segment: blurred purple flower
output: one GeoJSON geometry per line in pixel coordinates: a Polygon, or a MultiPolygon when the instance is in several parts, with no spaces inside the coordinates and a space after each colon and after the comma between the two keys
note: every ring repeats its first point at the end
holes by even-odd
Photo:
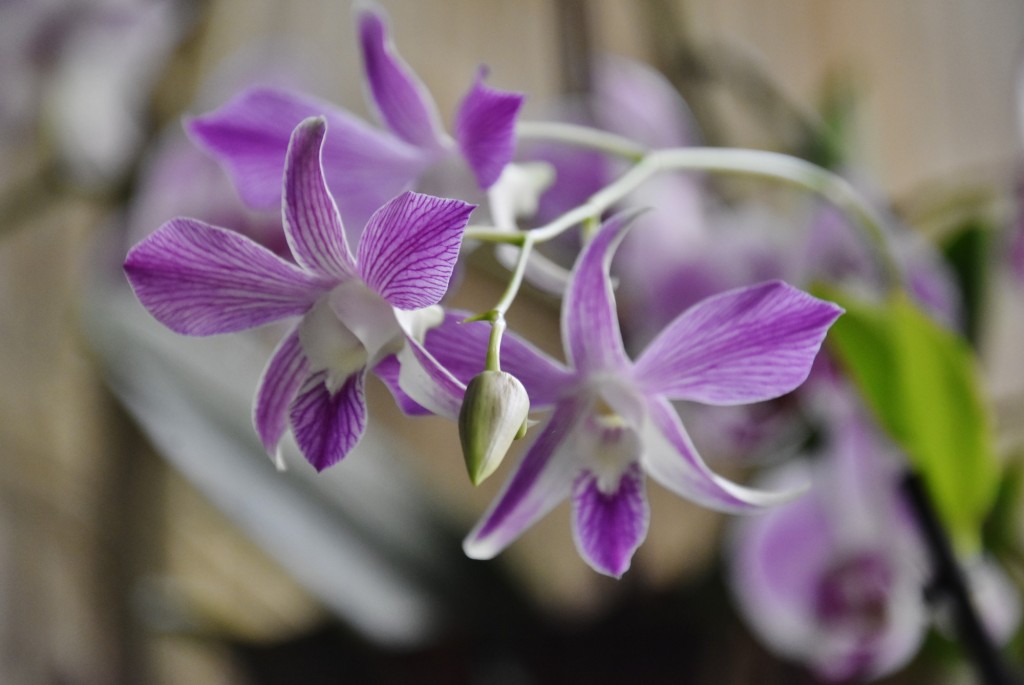
{"type": "MultiPolygon", "coordinates": [[[[743,616],[762,641],[780,654],[805,663],[823,679],[840,682],[878,678],[901,667],[916,654],[928,622],[923,596],[926,563],[912,523],[899,501],[897,483],[899,461],[896,454],[863,419],[851,412],[832,425],[835,431],[825,452],[814,463],[792,462],[764,481],[765,486],[784,487],[793,482],[813,480],[813,488],[800,498],[758,516],[735,522],[731,563],[732,588],[743,616]]],[[[823,400],[834,403],[835,396],[823,400]]]]}
{"type": "Polygon", "coordinates": [[[0,103],[0,137],[8,141],[23,140],[29,126],[45,126],[62,163],[78,183],[89,186],[105,183],[124,171],[144,137],[142,114],[151,88],[183,29],[185,14],[179,4],[169,0],[85,0],[73,3],[67,0],[10,0],[0,3],[0,103]]]}
{"type": "Polygon", "coordinates": [[[472,205],[408,192],[383,205],[369,220],[355,256],[350,251],[338,209],[326,186],[321,160],[327,123],[323,117],[304,120],[293,132],[286,154],[282,200],[285,234],[296,264],[286,261],[244,236],[191,219],[173,219],[130,251],[124,267],[136,295],[153,316],[176,332],[191,335],[207,335],[244,330],[290,317],[302,318],[279,344],[263,374],[254,408],[254,424],[267,450],[273,454],[289,423],[305,458],[320,471],[342,459],[360,440],[367,420],[363,390],[366,371],[403,346],[406,335],[422,335],[422,328],[439,315],[434,307],[446,291],[472,205]]]}
{"type": "Polygon", "coordinates": [[[461,156],[470,166],[481,189],[492,185],[514,153],[514,124],[524,96],[491,89],[482,82],[486,72],[481,70],[457,112],[453,140],[443,131],[436,106],[424,86],[394,50],[384,18],[377,11],[363,10],[359,16],[359,38],[371,103],[386,130],[372,127],[347,111],[325,102],[289,90],[253,86],[214,112],[193,119],[186,125],[191,136],[224,165],[244,200],[254,207],[273,207],[280,199],[280,177],[290,133],[297,123],[310,116],[325,116],[333,131],[324,148],[324,171],[329,189],[338,200],[344,222],[352,228],[362,227],[370,214],[392,197],[410,188],[428,168],[454,156],[461,156]]]}
{"type": "MultiPolygon", "coordinates": [[[[581,555],[597,572],[621,577],[646,534],[649,514],[645,490],[647,473],[675,493],[707,506],[726,511],[747,511],[775,503],[791,495],[754,491],[732,483],[711,472],[696,451],[670,402],[679,398],[724,406],[774,398],[798,386],[805,378],[827,330],[842,310],[777,281],[721,294],[696,305],[667,326],[635,362],[625,355],[608,271],[613,253],[629,227],[631,215],[617,215],[607,221],[578,258],[562,308],[562,332],[568,367],[518,342],[502,350],[503,368],[521,379],[535,408],[553,407],[552,415],[500,495],[463,545],[473,558],[492,558],[566,497],[572,498],[574,535],[581,555]]],[[[402,386],[421,404],[444,415],[457,412],[464,379],[481,368],[484,335],[455,331],[447,324],[429,334],[425,344],[435,356],[413,343],[402,354],[416,354],[423,366],[403,365],[403,370],[428,372],[420,379],[403,378],[402,386]]]]}

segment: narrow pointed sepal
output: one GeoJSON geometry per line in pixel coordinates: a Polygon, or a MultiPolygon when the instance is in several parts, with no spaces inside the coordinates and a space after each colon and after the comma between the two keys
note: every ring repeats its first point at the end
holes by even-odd
{"type": "Polygon", "coordinates": [[[520,381],[507,372],[487,370],[474,377],[467,386],[459,417],[459,435],[469,476],[474,485],[478,485],[491,475],[499,466],[513,441],[519,437],[528,415],[530,404],[527,392],[520,381]]]}

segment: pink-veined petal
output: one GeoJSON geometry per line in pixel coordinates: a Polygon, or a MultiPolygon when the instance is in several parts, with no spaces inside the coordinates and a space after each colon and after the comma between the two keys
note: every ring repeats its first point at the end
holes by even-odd
{"type": "Polygon", "coordinates": [[[827,331],[843,310],[834,304],[820,300],[780,281],[773,281],[726,292],[706,299],[684,312],[665,328],[640,356],[635,365],[635,377],[645,393],[720,405],[742,404],[770,399],[791,391],[805,380],[827,331]]]}
{"type": "Polygon", "coordinates": [[[385,20],[379,13],[372,11],[362,11],[359,18],[359,35],[367,81],[372,101],[382,122],[401,139],[420,148],[433,151],[442,149],[447,142],[436,106],[424,85],[397,53],[390,38],[385,20]]]}
{"type": "Polygon", "coordinates": [[[358,247],[358,267],[364,282],[396,308],[407,310],[419,309],[438,303],[446,292],[458,256],[465,227],[475,206],[461,201],[410,192],[406,192],[381,207],[370,219],[358,247]]]}
{"type": "MultiPolygon", "coordinates": [[[[490,323],[479,321],[462,323],[470,315],[466,312],[448,311],[442,324],[427,331],[424,346],[437,361],[463,383],[467,383],[485,368],[491,330],[490,323]]],[[[536,409],[553,404],[564,392],[566,388],[576,378],[564,366],[510,331],[506,331],[502,337],[500,353],[501,369],[516,377],[525,387],[530,397],[531,407],[536,409]]]]}
{"type": "Polygon", "coordinates": [[[573,533],[578,548],[585,561],[598,572],[618,578],[628,570],[633,555],[646,537],[650,515],[645,486],[645,478],[639,463],[633,462],[620,477],[617,489],[609,494],[598,488],[598,477],[586,470],[578,476],[573,486],[573,533]]]}
{"type": "Polygon", "coordinates": [[[620,371],[628,367],[629,361],[624,350],[609,272],[612,255],[638,212],[631,211],[618,214],[607,220],[577,259],[563,303],[561,324],[563,342],[570,366],[584,373],[605,370],[620,371]]]}
{"type": "Polygon", "coordinates": [[[316,273],[341,280],[346,280],[355,274],[355,265],[347,241],[339,212],[324,179],[322,164],[322,151],[327,125],[325,117],[305,119],[293,132],[286,156],[283,186],[283,215],[285,235],[294,258],[302,266],[316,273]]]}
{"type": "Polygon", "coordinates": [[[779,492],[768,492],[738,485],[712,472],[699,455],[672,405],[663,398],[653,398],[647,403],[648,421],[644,429],[644,451],[642,462],[647,473],[668,489],[685,498],[707,507],[721,511],[738,513],[755,511],[790,500],[804,490],[791,490],[779,492]]]}
{"type": "Polygon", "coordinates": [[[589,405],[579,399],[558,404],[547,424],[527,452],[489,510],[465,540],[463,546],[465,553],[472,558],[487,559],[494,557],[533,524],[568,496],[575,476],[579,473],[580,462],[565,443],[572,440],[589,405]]]}
{"type": "Polygon", "coordinates": [[[358,443],[366,427],[367,411],[364,394],[365,368],[351,375],[333,396],[326,387],[326,372],[319,372],[307,378],[291,406],[290,416],[293,433],[303,455],[317,470],[321,471],[343,459],[358,443]]]}
{"type": "Polygon", "coordinates": [[[269,454],[275,455],[279,442],[287,428],[289,417],[289,408],[299,389],[308,375],[309,365],[300,342],[298,329],[294,329],[280,342],[264,370],[260,380],[253,409],[253,423],[262,442],[269,454]]]}
{"type": "Polygon", "coordinates": [[[524,99],[524,95],[489,88],[484,83],[486,70],[482,69],[460,105],[455,121],[455,137],[481,188],[487,189],[497,181],[506,164],[510,162],[515,151],[515,122],[524,99]]]}
{"type": "Polygon", "coordinates": [[[410,187],[414,181],[434,160],[422,151],[326,102],[290,91],[266,87],[255,87],[244,91],[217,110],[185,122],[190,136],[224,166],[244,201],[255,208],[273,208],[281,202],[283,169],[290,136],[299,123],[312,116],[326,116],[330,130],[323,151],[324,175],[346,225],[351,229],[360,229],[376,209],[389,199],[410,187]]]}
{"type": "Polygon", "coordinates": [[[251,240],[237,233],[187,218],[177,218],[170,221],[129,251],[124,266],[126,274],[138,298],[152,315],[175,332],[200,336],[244,330],[287,317],[304,313],[329,284],[310,275],[251,240]]]}

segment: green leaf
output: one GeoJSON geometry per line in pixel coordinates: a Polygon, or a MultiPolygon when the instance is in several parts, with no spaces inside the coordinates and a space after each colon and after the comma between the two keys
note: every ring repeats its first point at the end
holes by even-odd
{"type": "Polygon", "coordinates": [[[966,553],[979,549],[982,524],[997,495],[999,467],[994,448],[993,421],[982,394],[978,370],[972,351],[963,339],[928,317],[902,292],[879,304],[866,303],[833,290],[819,290],[820,295],[846,308],[846,314],[829,330],[829,345],[890,437],[900,446],[926,482],[939,514],[957,546],[966,553]]]}

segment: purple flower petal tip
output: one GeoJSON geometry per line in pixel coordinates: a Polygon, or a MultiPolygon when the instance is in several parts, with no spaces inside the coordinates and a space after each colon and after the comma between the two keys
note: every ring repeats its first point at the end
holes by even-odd
{"type": "Polygon", "coordinates": [[[474,173],[480,188],[487,189],[496,182],[505,166],[512,158],[515,151],[515,122],[524,100],[524,95],[489,88],[484,83],[487,69],[481,68],[477,78],[460,105],[455,121],[455,136],[461,150],[474,173]]]}
{"type": "Polygon", "coordinates": [[[619,579],[629,569],[632,557],[646,536],[650,513],[644,486],[644,476],[640,465],[634,462],[622,476],[615,491],[606,493],[599,486],[599,479],[587,470],[578,477],[573,487],[572,497],[574,506],[573,529],[577,546],[586,562],[599,572],[619,579]]]}
{"type": "Polygon", "coordinates": [[[200,336],[245,330],[305,312],[319,294],[326,289],[326,284],[242,235],[190,219],[178,218],[170,221],[129,251],[124,266],[126,275],[138,298],[151,314],[170,329],[182,334],[200,336]]]}
{"type": "Polygon", "coordinates": [[[743,404],[771,399],[792,391],[805,380],[829,328],[843,312],[840,307],[812,296],[781,281],[772,281],[730,291],[706,299],[684,312],[665,328],[637,360],[635,371],[637,379],[649,393],[715,405],[743,404]]]}
{"type": "Polygon", "coordinates": [[[446,292],[459,252],[464,231],[470,215],[476,206],[462,201],[406,192],[384,205],[371,217],[358,248],[357,262],[364,282],[396,308],[407,310],[418,309],[437,304],[446,292]]]}
{"type": "Polygon", "coordinates": [[[303,456],[320,472],[343,459],[357,444],[365,431],[367,414],[364,392],[365,369],[355,373],[332,395],[325,383],[326,375],[322,373],[315,374],[307,380],[291,405],[290,416],[294,434],[303,456]]]}
{"type": "Polygon", "coordinates": [[[443,131],[436,105],[419,79],[398,54],[390,38],[387,23],[379,9],[363,8],[358,15],[359,35],[369,92],[380,119],[394,134],[409,144],[428,150],[440,150],[446,146],[446,136],[443,131]]]}

